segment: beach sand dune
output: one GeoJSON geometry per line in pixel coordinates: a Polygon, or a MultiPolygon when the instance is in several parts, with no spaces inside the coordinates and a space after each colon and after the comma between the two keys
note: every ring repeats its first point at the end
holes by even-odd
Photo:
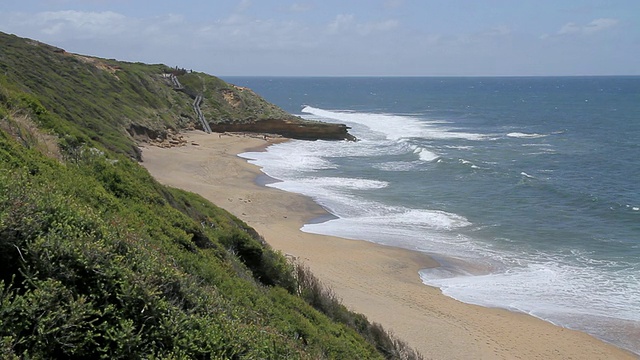
{"type": "Polygon", "coordinates": [[[525,314],[465,304],[445,296],[437,289],[422,284],[418,274],[418,270],[438,265],[432,259],[421,253],[378,245],[372,243],[304,233],[298,230],[304,223],[326,213],[321,207],[306,197],[258,185],[255,180],[260,173],[258,168],[237,157],[239,153],[263,148],[273,141],[284,141],[280,139],[267,140],[239,135],[210,135],[194,131],[183,134],[189,145],[173,148],[143,147],[143,165],[163,184],[198,193],[234,214],[256,229],[273,247],[307,265],[319,279],[333,290],[349,309],[366,315],[371,320],[379,323],[418,350],[428,359],[636,359],[634,355],[581,332],[565,329],[525,314]]]}

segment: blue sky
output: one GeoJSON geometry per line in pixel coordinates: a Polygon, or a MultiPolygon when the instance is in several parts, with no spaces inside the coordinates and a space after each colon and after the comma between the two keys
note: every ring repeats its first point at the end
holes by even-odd
{"type": "Polygon", "coordinates": [[[175,65],[221,76],[240,75],[289,76],[479,76],[594,75],[640,75],[640,0],[311,0],[288,1],[250,0],[137,1],[133,0],[0,0],[0,31],[35,39],[61,47],[71,52],[130,61],[175,65]]]}

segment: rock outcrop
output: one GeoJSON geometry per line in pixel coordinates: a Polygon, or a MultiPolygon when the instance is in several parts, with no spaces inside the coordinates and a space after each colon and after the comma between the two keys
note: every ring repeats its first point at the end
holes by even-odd
{"type": "Polygon", "coordinates": [[[343,124],[335,124],[310,121],[287,119],[268,119],[256,121],[239,123],[210,123],[211,130],[214,132],[247,132],[276,134],[287,138],[307,140],[347,140],[354,141],[357,139],[347,131],[350,128],[343,124]]]}

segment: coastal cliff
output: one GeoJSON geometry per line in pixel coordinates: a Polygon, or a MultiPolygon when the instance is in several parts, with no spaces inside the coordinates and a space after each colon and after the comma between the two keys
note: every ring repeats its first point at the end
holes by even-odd
{"type": "MultiPolygon", "coordinates": [[[[302,265],[295,263],[273,248],[252,228],[237,217],[196,194],[159,184],[140,163],[139,142],[180,136],[178,131],[198,127],[200,120],[194,109],[193,80],[200,81],[197,89],[203,98],[201,113],[216,122],[270,124],[273,119],[305,127],[304,121],[295,119],[246,90],[236,94],[232,86],[206,74],[180,73],[166,66],[121,62],[72,54],[40,42],[0,33],[0,304],[0,359],[40,358],[89,359],[99,358],[264,359],[420,359],[416,352],[362,315],[351,312],[302,265]]],[[[319,132],[309,138],[326,138],[331,131],[319,132]]],[[[345,127],[335,126],[342,135],[345,127]]]]}
{"type": "Polygon", "coordinates": [[[47,121],[42,113],[42,125],[52,131],[65,134],[66,146],[76,147],[82,144],[102,146],[140,160],[139,143],[145,141],[165,141],[181,131],[195,129],[207,130],[207,124],[214,131],[238,131],[267,133],[300,139],[353,140],[346,126],[338,124],[322,124],[291,115],[267,101],[249,89],[229,84],[215,76],[160,64],[152,65],[119,61],[74,54],[53,46],[7,34],[0,34],[0,69],[5,83],[20,90],[26,94],[22,101],[28,102],[32,108],[41,108],[60,117],[60,122],[47,121]],[[70,124],[76,124],[77,133],[64,130],[70,124]],[[199,97],[199,111],[194,111],[194,100],[199,97]]]}

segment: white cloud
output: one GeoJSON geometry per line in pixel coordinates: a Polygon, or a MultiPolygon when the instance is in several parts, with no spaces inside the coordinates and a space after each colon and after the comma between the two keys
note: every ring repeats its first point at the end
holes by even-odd
{"type": "Polygon", "coordinates": [[[603,31],[610,28],[615,27],[619,22],[619,20],[611,18],[600,18],[596,19],[585,25],[581,25],[571,22],[563,25],[557,33],[557,35],[563,35],[580,34],[587,35],[603,31]]]}
{"type": "Polygon", "coordinates": [[[581,30],[580,26],[572,22],[565,24],[556,34],[561,35],[579,33],[581,30]]]}
{"type": "Polygon", "coordinates": [[[254,52],[259,55],[261,51],[279,51],[283,53],[290,51],[295,51],[300,48],[307,48],[315,40],[308,40],[314,38],[305,24],[293,21],[279,21],[267,19],[261,20],[242,15],[231,15],[230,17],[207,24],[195,26],[192,34],[188,34],[198,43],[193,49],[200,51],[208,49],[254,52]]]}
{"type": "Polygon", "coordinates": [[[583,30],[586,34],[602,31],[609,28],[615,27],[619,22],[619,20],[610,18],[600,18],[594,20],[584,27],[583,30]]]}
{"type": "Polygon", "coordinates": [[[34,26],[40,27],[43,33],[49,35],[58,35],[64,33],[74,33],[81,37],[89,37],[97,35],[112,35],[120,33],[126,29],[127,25],[127,18],[120,14],[111,11],[99,12],[62,11],[56,12],[45,12],[39,13],[34,16],[28,16],[22,20],[34,26]]]}
{"type": "Polygon", "coordinates": [[[190,40],[192,26],[180,15],[169,14],[147,18],[137,18],[110,11],[101,12],[81,11],[49,11],[34,13],[0,13],[0,31],[11,32],[21,36],[35,39],[61,47],[70,52],[134,61],[163,62],[177,54],[186,53],[193,44],[190,40]]]}

